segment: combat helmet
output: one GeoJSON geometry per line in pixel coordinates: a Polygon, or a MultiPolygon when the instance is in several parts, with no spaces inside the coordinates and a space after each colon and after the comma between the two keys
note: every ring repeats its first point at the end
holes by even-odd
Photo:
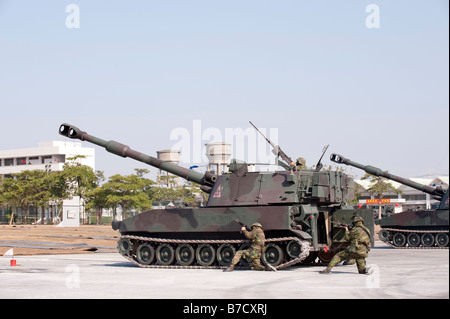
{"type": "Polygon", "coordinates": [[[303,157],[299,157],[298,159],[297,157],[296,164],[295,162],[296,167],[298,170],[302,170],[306,169],[306,161],[303,157]]]}
{"type": "Polygon", "coordinates": [[[355,224],[359,222],[364,223],[364,219],[362,217],[358,216],[354,216],[352,221],[354,225],[355,224]]]}
{"type": "Polygon", "coordinates": [[[253,223],[251,227],[253,229],[255,227],[260,227],[262,230],[262,225],[260,223],[256,222],[257,223],[253,223]]]}
{"type": "Polygon", "coordinates": [[[306,160],[302,157],[298,157],[296,161],[297,165],[301,165],[306,166],[306,160]]]}

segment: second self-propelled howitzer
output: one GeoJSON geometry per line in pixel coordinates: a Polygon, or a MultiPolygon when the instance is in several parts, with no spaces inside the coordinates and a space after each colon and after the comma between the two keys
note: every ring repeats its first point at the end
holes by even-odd
{"type": "MultiPolygon", "coordinates": [[[[93,143],[118,156],[131,158],[148,164],[201,185],[201,189],[210,194],[205,207],[192,207],[157,209],[148,210],[121,221],[113,221],[112,227],[120,232],[118,250],[125,258],[141,267],[223,268],[229,266],[236,251],[248,247],[248,243],[240,232],[241,228],[234,220],[246,225],[261,224],[266,236],[266,244],[263,262],[279,269],[300,263],[305,264],[315,264],[329,261],[336,252],[346,248],[348,244],[345,240],[345,228],[337,223],[350,224],[355,213],[364,218],[365,224],[372,232],[374,227],[372,210],[361,209],[355,210],[348,203],[353,197],[353,179],[343,173],[336,171],[319,171],[315,169],[298,169],[286,162],[283,170],[267,172],[249,171],[249,164],[233,159],[229,165],[229,171],[220,175],[209,172],[201,173],[140,153],[123,144],[113,141],[107,141],[91,135],[70,124],[61,124],[59,133],[67,137],[93,143]]],[[[240,262],[242,267],[250,266],[245,260],[240,262]]]]}
{"type": "Polygon", "coordinates": [[[448,248],[449,242],[449,190],[438,186],[433,186],[425,185],[394,175],[375,167],[368,165],[363,165],[337,154],[332,154],[330,160],[337,163],[344,164],[359,168],[372,175],[379,176],[392,180],[421,191],[440,201],[439,205],[437,209],[430,209],[408,210],[376,221],[381,227],[379,234],[379,238],[384,242],[396,248],[448,248]]]}

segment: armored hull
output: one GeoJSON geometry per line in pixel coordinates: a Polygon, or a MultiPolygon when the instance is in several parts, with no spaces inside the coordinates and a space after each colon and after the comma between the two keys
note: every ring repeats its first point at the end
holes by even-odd
{"type": "MultiPolygon", "coordinates": [[[[280,269],[299,263],[312,264],[329,261],[336,252],[347,247],[347,243],[343,241],[345,230],[341,227],[335,227],[326,222],[332,219],[344,223],[350,223],[354,210],[337,210],[333,212],[324,211],[320,212],[310,205],[290,206],[257,206],[160,209],[147,211],[120,222],[115,222],[112,228],[119,229],[121,236],[118,245],[119,252],[127,259],[142,267],[163,268],[219,268],[229,265],[236,251],[248,247],[248,241],[239,233],[235,218],[249,225],[258,222],[263,225],[266,236],[266,250],[262,260],[280,269]],[[302,221],[311,227],[302,227],[305,231],[295,226],[302,221]],[[308,211],[312,214],[305,214],[301,217],[300,211],[308,211]]],[[[373,214],[371,210],[358,210],[358,214],[369,220],[368,225],[373,231],[373,224],[369,221],[373,214]]],[[[248,267],[247,263],[242,259],[240,267],[248,267]]]]}
{"type": "Polygon", "coordinates": [[[396,248],[448,248],[449,242],[449,210],[433,210],[429,210],[407,211],[376,221],[381,227],[379,238],[386,243],[396,248]]]}
{"type": "MultiPolygon", "coordinates": [[[[164,267],[215,268],[229,265],[236,251],[246,247],[247,243],[236,229],[240,227],[233,220],[238,219],[248,225],[258,221],[264,225],[270,225],[265,231],[267,239],[266,254],[266,261],[279,268],[283,268],[294,263],[300,262],[309,255],[311,236],[306,232],[290,230],[289,210],[294,206],[275,207],[237,207],[227,208],[223,207],[203,208],[161,209],[144,212],[136,216],[115,224],[121,234],[121,238],[118,243],[118,250],[126,258],[142,267],[164,267]]],[[[240,266],[249,266],[243,261],[240,266]]]]}

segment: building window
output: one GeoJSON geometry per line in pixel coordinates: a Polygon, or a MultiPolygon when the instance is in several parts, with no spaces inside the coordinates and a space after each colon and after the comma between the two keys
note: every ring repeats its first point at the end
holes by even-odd
{"type": "Polygon", "coordinates": [[[13,166],[14,164],[14,160],[13,158],[9,158],[4,160],[5,162],[5,166],[13,166]]]}
{"type": "Polygon", "coordinates": [[[42,163],[40,164],[51,164],[52,162],[52,156],[42,156],[42,163]]]}
{"type": "Polygon", "coordinates": [[[17,161],[17,165],[25,165],[27,164],[26,157],[19,157],[21,158],[17,158],[16,163],[17,161]]]}
{"type": "Polygon", "coordinates": [[[53,162],[56,163],[65,163],[65,155],[54,155],[53,158],[53,162]]]}
{"type": "Polygon", "coordinates": [[[36,165],[39,164],[39,157],[29,157],[28,162],[28,164],[32,165],[36,165]]]}
{"type": "Polygon", "coordinates": [[[420,194],[422,195],[406,195],[405,198],[408,202],[409,201],[426,200],[426,195],[424,194],[420,194]]]}

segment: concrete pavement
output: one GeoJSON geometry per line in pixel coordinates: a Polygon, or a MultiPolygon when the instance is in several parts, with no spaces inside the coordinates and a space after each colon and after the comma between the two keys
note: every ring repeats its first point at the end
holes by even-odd
{"type": "Polygon", "coordinates": [[[150,269],[138,267],[122,258],[118,253],[102,253],[63,255],[15,256],[17,267],[10,266],[10,257],[0,257],[0,298],[148,298],[171,299],[259,299],[352,298],[449,298],[449,250],[396,250],[377,241],[376,247],[371,250],[367,263],[374,266],[375,271],[371,276],[357,274],[356,265],[336,266],[331,275],[322,275],[317,272],[325,267],[296,266],[276,272],[261,272],[242,270],[227,273],[217,270],[150,269]]]}

